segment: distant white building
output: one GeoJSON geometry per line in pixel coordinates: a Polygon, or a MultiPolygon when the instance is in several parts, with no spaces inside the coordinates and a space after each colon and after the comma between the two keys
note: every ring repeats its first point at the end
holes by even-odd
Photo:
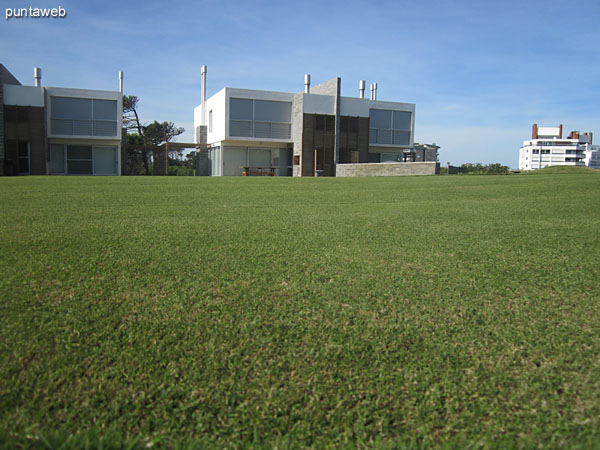
{"type": "Polygon", "coordinates": [[[591,132],[582,133],[578,131],[572,131],[567,138],[562,138],[563,130],[562,124],[557,127],[539,127],[535,123],[532,128],[532,139],[524,142],[519,153],[519,170],[527,171],[552,166],[585,166],[600,169],[600,146],[593,146],[593,136],[591,132]]]}

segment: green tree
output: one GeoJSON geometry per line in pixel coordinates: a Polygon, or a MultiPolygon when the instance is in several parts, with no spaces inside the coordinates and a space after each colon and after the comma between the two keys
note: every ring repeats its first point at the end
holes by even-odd
{"type": "MultiPolygon", "coordinates": [[[[127,142],[133,145],[161,145],[171,140],[185,131],[184,128],[176,127],[174,123],[165,121],[161,122],[155,121],[149,124],[141,124],[137,109],[138,109],[139,100],[137,96],[123,96],[123,122],[124,126],[127,130],[127,142]]],[[[150,174],[150,164],[152,156],[152,150],[130,150],[128,152],[128,173],[133,175],[146,174],[150,174]]],[[[168,156],[175,159],[178,156],[179,152],[175,150],[168,156]]]]}

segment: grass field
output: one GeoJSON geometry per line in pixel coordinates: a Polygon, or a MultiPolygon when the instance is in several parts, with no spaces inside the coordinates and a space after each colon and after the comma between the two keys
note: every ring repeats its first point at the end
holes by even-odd
{"type": "Polygon", "coordinates": [[[0,444],[5,447],[239,447],[243,448],[354,447],[540,447],[598,448],[600,444],[600,172],[536,175],[329,179],[223,178],[0,177],[0,271],[0,444]]]}

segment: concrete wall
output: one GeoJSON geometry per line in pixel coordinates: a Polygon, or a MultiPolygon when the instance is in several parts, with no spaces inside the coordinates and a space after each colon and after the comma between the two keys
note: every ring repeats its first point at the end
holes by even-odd
{"type": "MultiPolygon", "coordinates": [[[[224,88],[209,98],[207,100],[206,116],[207,134],[207,142],[212,144],[226,139],[226,135],[228,118],[226,114],[227,89],[224,88]],[[212,131],[208,131],[208,127],[210,112],[211,110],[213,112],[212,125],[212,131]]],[[[194,109],[194,129],[202,125],[201,120],[201,104],[194,109]]]]}
{"type": "MultiPolygon", "coordinates": [[[[294,156],[300,156],[302,147],[303,121],[303,105],[304,93],[299,93],[294,96],[292,115],[293,158],[294,160],[294,156]]],[[[301,176],[300,168],[300,164],[294,164],[292,175],[295,176],[301,176]]]]}
{"type": "Polygon", "coordinates": [[[310,93],[312,94],[301,94],[303,98],[302,102],[303,108],[302,108],[304,113],[315,114],[322,114],[335,115],[335,98],[331,96],[319,95],[310,93]]]}
{"type": "Polygon", "coordinates": [[[310,90],[310,94],[317,94],[321,95],[334,96],[338,95],[338,83],[340,83],[340,78],[336,77],[323,83],[313,86],[311,86],[310,90]]]}
{"type": "Polygon", "coordinates": [[[29,106],[38,107],[44,107],[44,88],[42,87],[29,86],[11,85],[4,85],[4,104],[11,105],[29,106]]]}
{"type": "Polygon", "coordinates": [[[431,162],[422,162],[418,163],[379,163],[357,164],[337,164],[336,177],[367,176],[404,176],[427,175],[433,175],[439,172],[439,163],[431,162]]]}

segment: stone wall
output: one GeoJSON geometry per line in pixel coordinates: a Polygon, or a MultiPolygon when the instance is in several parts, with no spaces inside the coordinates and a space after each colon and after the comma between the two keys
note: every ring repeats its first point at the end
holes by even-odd
{"type": "MultiPolygon", "coordinates": [[[[205,147],[203,148],[196,148],[196,176],[209,176],[211,168],[210,166],[209,149],[205,147]]],[[[207,144],[207,125],[201,125],[196,127],[195,143],[207,144]]]]}
{"type": "Polygon", "coordinates": [[[409,163],[378,163],[344,164],[338,164],[336,170],[336,177],[365,176],[405,176],[428,175],[434,175],[439,173],[439,163],[431,162],[413,162],[409,163]]]}
{"type": "Polygon", "coordinates": [[[293,126],[292,125],[293,139],[293,171],[292,175],[296,177],[301,176],[299,160],[301,156],[303,127],[303,93],[299,93],[294,95],[292,118],[293,126]],[[298,158],[298,165],[294,162],[298,158]]]}

